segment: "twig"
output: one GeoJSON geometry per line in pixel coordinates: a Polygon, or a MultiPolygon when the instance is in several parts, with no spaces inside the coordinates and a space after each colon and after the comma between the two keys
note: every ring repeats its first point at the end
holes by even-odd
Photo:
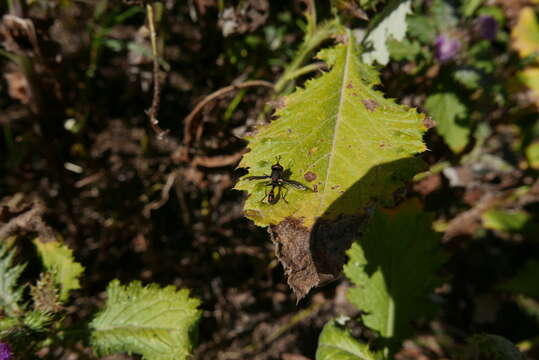
{"type": "Polygon", "coordinates": [[[159,121],[157,118],[157,114],[159,109],[160,99],[160,86],[159,73],[158,54],[155,28],[154,21],[154,13],[152,3],[146,3],[147,16],[149,25],[153,62],[153,80],[154,84],[153,91],[153,96],[151,108],[145,112],[149,117],[151,126],[157,134],[160,139],[170,130],[163,130],[159,125],[159,121]]]}
{"type": "Polygon", "coordinates": [[[209,157],[210,156],[196,156],[193,160],[193,166],[197,166],[199,165],[203,167],[210,168],[222,167],[232,165],[238,162],[245,153],[246,151],[245,149],[234,154],[226,155],[221,155],[209,157]]]}
{"type": "Polygon", "coordinates": [[[252,87],[256,87],[260,86],[269,88],[274,89],[274,85],[272,83],[262,80],[251,80],[236,85],[232,85],[222,88],[207,96],[195,106],[195,107],[188,116],[184,119],[184,133],[183,144],[187,150],[192,140],[191,128],[193,120],[196,116],[206,104],[219,97],[232,91],[243,88],[252,87]]]}
{"type": "Polygon", "coordinates": [[[152,210],[158,209],[164,205],[168,200],[170,191],[176,180],[178,176],[178,172],[174,171],[168,175],[166,182],[162,189],[161,194],[161,199],[150,203],[144,207],[143,212],[144,216],[149,217],[152,210]]]}

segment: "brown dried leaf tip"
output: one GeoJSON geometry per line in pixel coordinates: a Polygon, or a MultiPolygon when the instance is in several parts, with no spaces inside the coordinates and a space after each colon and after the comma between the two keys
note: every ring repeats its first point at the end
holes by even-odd
{"type": "Polygon", "coordinates": [[[269,230],[276,249],[276,255],[283,266],[288,283],[299,301],[314,287],[324,284],[339,277],[346,259],[346,252],[357,235],[361,222],[361,217],[349,216],[333,220],[319,220],[311,230],[305,227],[300,219],[289,217],[277,225],[272,225],[269,230]]]}

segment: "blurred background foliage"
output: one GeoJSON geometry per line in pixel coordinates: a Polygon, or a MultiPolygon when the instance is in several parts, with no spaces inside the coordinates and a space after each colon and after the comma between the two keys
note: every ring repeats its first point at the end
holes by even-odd
{"type": "MultiPolygon", "coordinates": [[[[275,100],[267,87],[249,87],[230,92],[207,104],[187,128],[184,119],[206,95],[229,85],[257,79],[276,83],[296,57],[309,26],[303,14],[309,3],[260,0],[167,0],[155,3],[161,86],[159,121],[168,134],[158,137],[144,113],[152,104],[152,55],[145,11],[136,1],[8,0],[0,3],[0,67],[0,237],[16,234],[20,260],[36,255],[29,240],[35,237],[62,237],[86,269],[72,306],[67,309],[68,324],[89,316],[103,300],[97,296],[112,278],[169,284],[192,289],[192,295],[201,299],[203,314],[195,359],[301,359],[314,357],[318,336],[325,322],[337,314],[359,315],[343,298],[349,284],[345,279],[316,290],[296,308],[266,232],[242,217],[242,193],[230,190],[241,170],[234,170],[246,144],[241,138],[271,117],[266,104],[275,100]]],[[[499,334],[517,345],[530,359],[539,357],[538,230],[539,206],[539,59],[539,7],[534,0],[412,0],[405,38],[386,41],[390,56],[388,64],[377,64],[386,95],[429,114],[434,125],[425,138],[429,151],[422,156],[431,168],[409,185],[407,196],[419,198],[425,209],[435,214],[434,229],[444,233],[441,242],[449,260],[441,271],[443,281],[433,300],[442,306],[434,318],[427,322],[417,321],[416,331],[398,356],[402,359],[451,357],[473,333],[499,334]]],[[[334,1],[316,1],[318,23],[332,19],[335,12],[342,22],[362,33],[388,3],[382,0],[334,1]]],[[[44,347],[35,357],[52,359],[90,356],[90,350],[81,344],[44,347]]],[[[283,87],[282,94],[316,73],[309,73],[283,87]]],[[[22,276],[33,279],[38,270],[30,262],[22,276]]]]}

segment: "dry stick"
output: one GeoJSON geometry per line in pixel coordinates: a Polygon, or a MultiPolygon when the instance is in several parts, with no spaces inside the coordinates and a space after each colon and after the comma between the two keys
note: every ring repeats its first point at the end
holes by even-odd
{"type": "Polygon", "coordinates": [[[188,148],[190,144],[192,138],[190,130],[192,121],[195,117],[207,103],[229,92],[242,88],[262,86],[274,89],[274,85],[269,82],[261,80],[252,80],[236,85],[231,85],[220,89],[209,95],[196,105],[189,115],[185,118],[184,123],[184,136],[183,143],[186,148],[188,148]]]}
{"type": "Polygon", "coordinates": [[[149,117],[151,126],[157,134],[160,139],[170,130],[164,130],[159,126],[159,122],[157,118],[157,114],[159,109],[160,99],[160,88],[159,73],[158,54],[156,40],[156,35],[154,21],[154,13],[152,5],[149,3],[146,4],[148,22],[149,24],[151,44],[152,48],[153,64],[153,77],[154,83],[152,104],[150,109],[146,111],[146,112],[149,117]]]}

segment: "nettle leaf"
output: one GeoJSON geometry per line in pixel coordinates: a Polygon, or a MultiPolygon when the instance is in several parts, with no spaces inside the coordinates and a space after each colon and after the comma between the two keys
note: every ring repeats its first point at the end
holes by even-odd
{"type": "Polygon", "coordinates": [[[406,16],[412,13],[411,6],[411,0],[392,0],[384,9],[373,21],[373,26],[366,36],[365,42],[367,49],[362,55],[362,59],[366,64],[371,64],[375,61],[382,65],[386,65],[389,61],[389,51],[385,41],[392,38],[398,41],[403,41],[407,28],[406,16]]]}
{"type": "Polygon", "coordinates": [[[372,88],[379,83],[378,74],[370,67],[360,62],[354,41],[350,40],[347,44],[340,44],[332,48],[321,51],[318,56],[330,66],[332,70],[309,82],[304,89],[299,89],[284,99],[284,106],[275,112],[279,118],[268,125],[260,127],[257,134],[248,139],[250,152],[244,155],[239,167],[248,168],[250,176],[268,174],[278,155],[290,178],[308,186],[315,191],[303,191],[290,187],[285,193],[286,201],[279,201],[272,205],[262,200],[269,187],[262,181],[248,181],[245,176],[234,188],[247,191],[251,194],[244,206],[246,216],[260,226],[280,223],[286,218],[293,217],[300,220],[305,227],[310,228],[319,217],[334,218],[340,215],[362,215],[366,207],[378,203],[386,204],[392,202],[393,192],[422,168],[423,162],[412,155],[426,150],[422,137],[427,128],[423,123],[424,115],[384,97],[382,93],[372,88]]]}
{"type": "Polygon", "coordinates": [[[23,308],[21,303],[23,295],[24,286],[18,285],[18,281],[22,272],[25,268],[26,264],[13,265],[13,259],[15,255],[15,250],[10,248],[3,240],[0,244],[0,310],[8,315],[14,317],[22,314],[23,308]]]}
{"type": "Polygon", "coordinates": [[[90,325],[92,329],[92,345],[99,356],[121,352],[141,354],[145,360],[177,360],[186,359],[191,352],[201,311],[197,309],[200,303],[198,299],[189,297],[189,291],[185,289],[177,291],[173,285],[161,288],[154,284],[144,287],[138,282],[133,282],[126,286],[121,286],[118,280],[114,280],[109,285],[107,291],[108,299],[104,308],[96,317],[90,325]]]}
{"type": "Polygon", "coordinates": [[[427,297],[440,282],[435,273],[445,259],[438,246],[442,235],[432,230],[433,214],[422,211],[417,201],[409,201],[395,210],[376,211],[371,220],[362,239],[354,243],[348,252],[349,260],[344,269],[345,274],[356,286],[348,291],[348,299],[366,314],[362,317],[365,325],[376,331],[391,344],[389,348],[394,350],[400,341],[411,334],[411,322],[419,317],[428,315],[429,311],[434,309],[434,305],[428,301],[427,297]]]}
{"type": "Polygon", "coordinates": [[[444,92],[431,95],[426,99],[425,106],[428,112],[437,123],[436,129],[444,139],[453,152],[457,153],[462,151],[468,143],[468,138],[470,133],[470,129],[467,123],[467,108],[459,99],[457,95],[451,92],[444,92]]]}
{"type": "Polygon", "coordinates": [[[63,301],[67,300],[70,291],[75,290],[80,288],[80,284],[78,279],[84,270],[84,269],[80,264],[75,261],[71,250],[65,245],[55,241],[46,242],[42,242],[38,239],[34,239],[34,243],[43,261],[43,263],[46,268],[53,276],[56,284],[60,285],[60,300],[63,301]]]}
{"type": "Polygon", "coordinates": [[[371,67],[360,62],[354,39],[348,30],[346,43],[321,51],[318,56],[332,69],[318,78],[307,82],[305,87],[284,98],[284,106],[276,111],[278,119],[258,129],[258,133],[248,139],[250,151],[243,158],[239,166],[249,169],[249,176],[269,175],[271,165],[279,158],[284,168],[283,177],[309,186],[311,191],[303,191],[292,186],[278,187],[277,196],[280,200],[269,204],[265,195],[271,187],[266,180],[250,180],[245,177],[237,183],[236,189],[248,191],[250,195],[244,205],[245,215],[261,227],[269,225],[278,258],[283,265],[289,284],[300,299],[313,287],[339,274],[346,259],[345,252],[355,237],[360,226],[365,222],[369,212],[374,207],[393,203],[396,190],[424,168],[424,163],[413,155],[426,149],[421,137],[425,131],[424,116],[413,109],[399,105],[372,88],[380,83],[378,75],[371,67]]]}
{"type": "Polygon", "coordinates": [[[320,335],[316,356],[316,360],[375,360],[376,358],[369,348],[367,344],[364,344],[353,338],[348,331],[339,325],[335,320],[330,320],[324,327],[320,335]]]}

